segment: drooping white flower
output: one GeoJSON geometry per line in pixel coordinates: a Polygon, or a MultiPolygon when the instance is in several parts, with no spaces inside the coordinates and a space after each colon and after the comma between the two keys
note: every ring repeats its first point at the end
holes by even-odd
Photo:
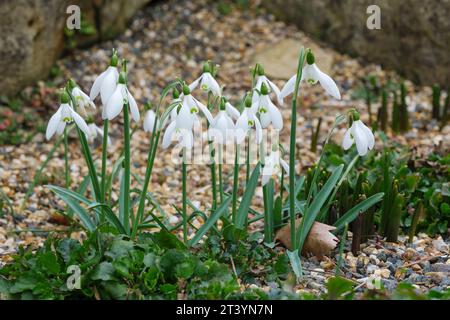
{"type": "MultiPolygon", "coordinates": [[[[318,81],[325,91],[332,96],[337,99],[341,99],[341,95],[337,86],[333,79],[318,68],[314,61],[315,61],[313,54],[309,51],[307,52],[306,65],[303,67],[301,81],[305,81],[311,85],[316,84],[318,81]]],[[[297,77],[294,74],[287,82],[283,88],[280,93],[280,99],[283,99],[287,96],[294,92],[297,77]]]]}
{"type": "Polygon", "coordinates": [[[280,156],[279,150],[272,150],[270,155],[266,156],[264,162],[264,166],[262,170],[262,184],[263,186],[268,183],[270,179],[274,176],[281,177],[281,171],[283,167],[287,175],[289,175],[289,166],[280,156]]]}
{"type": "Polygon", "coordinates": [[[257,69],[257,74],[256,81],[253,94],[253,98],[252,102],[253,104],[258,97],[259,97],[259,93],[261,89],[263,83],[269,90],[275,94],[278,100],[279,105],[283,107],[283,100],[280,95],[280,90],[277,85],[276,85],[271,81],[269,80],[265,74],[263,67],[259,64],[258,63],[256,67],[257,69]]]}
{"type": "Polygon", "coordinates": [[[122,72],[119,76],[118,84],[117,84],[116,88],[106,104],[106,113],[107,119],[111,120],[115,118],[122,110],[125,103],[127,103],[130,109],[132,118],[136,122],[138,122],[140,117],[139,110],[137,104],[135,100],[129,91],[126,84],[126,75],[122,72]]]}
{"type": "Polygon", "coordinates": [[[253,112],[259,111],[258,112],[260,116],[261,124],[262,128],[267,128],[271,122],[275,129],[280,130],[283,128],[283,121],[281,113],[277,107],[273,104],[268,94],[267,86],[263,83],[261,86],[261,90],[259,95],[253,94],[252,101],[252,108],[253,112]],[[254,99],[255,95],[258,98],[254,99]]]}
{"type": "Polygon", "coordinates": [[[88,95],[83,92],[79,87],[75,85],[72,90],[71,93],[74,98],[75,98],[77,105],[82,111],[85,115],[86,113],[86,107],[92,107],[94,110],[96,107],[95,105],[88,95]]]}
{"type": "Polygon", "coordinates": [[[219,85],[211,73],[209,64],[208,62],[204,64],[203,71],[202,75],[189,85],[190,92],[191,91],[192,91],[200,84],[201,89],[207,92],[211,92],[216,96],[220,96],[221,94],[221,89],[219,85]]]}
{"type": "MultiPolygon", "coordinates": [[[[90,142],[94,141],[97,137],[98,136],[102,138],[103,138],[104,131],[94,123],[89,123],[88,126],[90,134],[89,133],[88,139],[90,142]]],[[[111,140],[109,136],[107,136],[107,144],[108,146],[111,145],[111,140]]]]}
{"type": "Polygon", "coordinates": [[[111,59],[109,67],[97,77],[93,84],[89,94],[91,101],[94,101],[96,97],[100,94],[102,105],[103,106],[102,113],[102,118],[105,119],[107,118],[106,113],[106,106],[109,99],[114,92],[118,83],[119,73],[117,69],[118,59],[117,53],[114,49],[111,59]]]}
{"type": "Polygon", "coordinates": [[[234,141],[234,136],[235,126],[231,118],[226,111],[225,101],[222,97],[222,99],[219,112],[212,122],[208,131],[209,139],[223,145],[224,144],[228,144],[234,141]]]}
{"type": "Polygon", "coordinates": [[[346,132],[343,139],[342,146],[344,150],[348,150],[355,142],[359,155],[362,156],[366,155],[368,151],[373,149],[375,142],[374,136],[372,132],[361,120],[357,119],[358,120],[353,121],[352,125],[346,132]]]}
{"type": "Polygon", "coordinates": [[[145,133],[146,132],[152,132],[153,130],[156,119],[156,115],[154,111],[152,110],[148,110],[145,115],[144,120],[144,124],[143,124],[145,133]]]}
{"type": "Polygon", "coordinates": [[[173,134],[182,146],[190,150],[193,146],[193,134],[192,130],[196,127],[200,126],[200,121],[198,115],[200,110],[205,116],[210,124],[214,121],[213,116],[207,108],[190,94],[190,90],[188,86],[183,86],[183,96],[180,96],[181,100],[181,106],[177,112],[175,120],[171,121],[171,122],[166,129],[163,138],[162,146],[164,149],[168,147],[172,141],[173,134]]]}
{"type": "Polygon", "coordinates": [[[57,111],[50,119],[47,126],[46,133],[46,139],[48,140],[56,133],[61,135],[64,131],[66,124],[70,123],[74,121],[80,130],[84,132],[87,137],[90,133],[88,126],[83,118],[77,113],[73,109],[69,104],[69,98],[67,94],[63,94],[61,100],[61,104],[57,111]]]}
{"type": "Polygon", "coordinates": [[[251,107],[251,105],[247,104],[242,113],[238,119],[235,126],[235,130],[236,144],[240,144],[245,141],[245,139],[249,132],[249,130],[254,129],[256,132],[256,140],[259,145],[262,140],[262,129],[261,124],[251,107]]]}

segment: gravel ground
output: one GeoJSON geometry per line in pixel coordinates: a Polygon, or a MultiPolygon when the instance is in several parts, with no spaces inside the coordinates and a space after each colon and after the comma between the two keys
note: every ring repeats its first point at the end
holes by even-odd
{"type": "MultiPolygon", "coordinates": [[[[73,77],[87,93],[96,76],[106,68],[112,48],[117,48],[120,55],[128,60],[130,89],[140,106],[148,99],[156,102],[163,87],[178,76],[190,82],[199,75],[203,61],[210,59],[220,65],[218,82],[225,86],[224,93],[232,102],[237,102],[251,84],[249,69],[254,63],[255,54],[269,48],[282,39],[293,39],[302,43],[313,43],[333,58],[331,74],[340,87],[343,98],[340,102],[325,96],[319,86],[305,87],[303,105],[298,118],[298,147],[302,155],[301,162],[302,167],[308,166],[316,160],[317,154],[310,152],[311,120],[323,116],[321,137],[324,137],[336,114],[344,112],[349,107],[356,106],[361,112],[363,121],[367,121],[364,101],[351,99],[359,80],[370,73],[377,75],[382,82],[388,79],[401,79],[395,73],[383,70],[377,65],[365,64],[336,52],[309,38],[295,27],[274,20],[273,16],[254,10],[243,11],[235,10],[225,16],[218,12],[214,2],[201,1],[169,1],[148,7],[136,16],[124,34],[116,39],[96,45],[86,50],[77,50],[57,62],[62,73],[51,80],[26,89],[23,94],[32,98],[23,110],[39,110],[45,123],[58,106],[55,93],[68,77],[73,77]]],[[[47,232],[31,232],[30,230],[63,230],[67,228],[56,213],[65,207],[43,186],[36,187],[24,210],[20,210],[20,204],[37,168],[49,152],[54,141],[47,143],[42,133],[36,133],[31,143],[17,146],[0,146],[0,184],[3,192],[11,200],[14,213],[0,216],[0,259],[6,262],[19,245],[41,245],[47,232]]],[[[357,258],[348,253],[345,257],[347,276],[361,282],[371,274],[380,275],[386,287],[395,287],[397,281],[404,279],[425,288],[449,286],[449,270],[448,243],[419,234],[412,245],[370,241],[357,258]]],[[[418,154],[426,154],[434,147],[449,150],[449,126],[439,133],[436,124],[429,122],[431,89],[414,85],[407,80],[408,102],[411,113],[413,129],[403,136],[388,136],[401,143],[416,147],[418,154]]],[[[169,215],[176,214],[173,205],[180,205],[181,173],[178,167],[171,162],[171,149],[158,152],[150,189],[169,215]]],[[[211,194],[209,169],[205,166],[189,166],[189,184],[188,197],[202,209],[210,207],[211,194]]],[[[334,270],[334,259],[319,262],[312,258],[307,261],[305,266],[311,276],[300,288],[314,292],[323,290],[323,282],[334,270]]],[[[143,178],[150,136],[139,129],[132,139],[134,172],[143,178]]],[[[87,173],[78,141],[74,136],[70,141],[70,156],[72,187],[76,187],[87,173]]],[[[42,183],[62,184],[64,162],[61,147],[42,174],[42,183]]],[[[111,131],[110,166],[114,163],[120,150],[122,133],[119,120],[114,120],[111,131]]],[[[283,146],[288,147],[290,109],[288,103],[282,110],[285,122],[282,138],[283,146]]],[[[262,191],[258,190],[254,202],[257,209],[262,202],[262,191]]],[[[340,142],[346,128],[340,127],[334,138],[340,142]]],[[[101,151],[99,147],[93,154],[98,163],[101,151]]],[[[83,238],[83,232],[73,232],[72,237],[83,238]]],[[[273,79],[281,87],[285,80],[273,79]]],[[[205,100],[205,96],[197,91],[198,98],[205,100]]],[[[225,165],[226,172],[231,173],[231,166],[225,165]]],[[[293,60],[292,73],[297,68],[293,60]]],[[[373,111],[379,107],[375,102],[373,111]]],[[[96,120],[100,125],[100,119],[98,114],[96,120]]]]}

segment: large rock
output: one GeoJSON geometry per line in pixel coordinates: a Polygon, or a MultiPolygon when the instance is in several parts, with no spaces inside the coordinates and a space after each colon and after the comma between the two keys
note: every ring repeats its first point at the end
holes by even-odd
{"type": "Polygon", "coordinates": [[[378,63],[389,68],[395,69],[413,81],[424,84],[429,84],[437,82],[448,87],[450,76],[450,20],[448,16],[450,9],[450,1],[421,0],[399,1],[375,0],[274,0],[261,2],[280,19],[297,24],[302,30],[331,44],[339,51],[362,57],[367,60],[378,63]],[[368,6],[376,4],[381,8],[381,29],[369,30],[365,25],[370,14],[366,13],[368,6]]]}
{"type": "Polygon", "coordinates": [[[14,94],[23,86],[46,76],[48,71],[51,67],[63,48],[64,26],[66,16],[65,11],[68,5],[69,0],[1,0],[0,7],[0,95],[14,94]]]}
{"type": "Polygon", "coordinates": [[[95,28],[96,32],[88,36],[76,36],[75,41],[77,45],[86,45],[100,40],[109,39],[123,31],[133,14],[151,0],[18,0],[0,0],[0,7],[0,95],[14,95],[25,86],[46,77],[50,69],[65,47],[64,29],[66,20],[69,15],[66,12],[67,7],[72,4],[79,5],[84,20],[95,28]]]}

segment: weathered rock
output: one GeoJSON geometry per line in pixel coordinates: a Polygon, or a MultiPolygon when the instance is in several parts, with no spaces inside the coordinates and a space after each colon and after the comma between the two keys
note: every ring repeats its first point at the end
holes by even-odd
{"type": "Polygon", "coordinates": [[[440,272],[449,273],[450,275],[450,266],[449,264],[439,263],[434,263],[436,264],[432,264],[430,268],[432,272],[440,272]]]}
{"type": "Polygon", "coordinates": [[[0,44],[0,95],[14,95],[23,87],[39,79],[45,78],[56,60],[64,49],[64,31],[66,20],[69,16],[66,12],[68,6],[72,4],[79,5],[84,22],[93,26],[96,31],[93,35],[85,36],[76,36],[74,40],[77,45],[86,45],[100,40],[109,39],[124,30],[128,21],[138,9],[151,0],[78,0],[74,1],[64,0],[6,0],[0,2],[0,31],[1,35],[0,44]]]}
{"type": "Polygon", "coordinates": [[[6,95],[16,93],[21,87],[46,76],[49,70],[63,49],[64,25],[66,16],[65,11],[68,5],[69,0],[7,0],[0,2],[0,35],[0,75],[0,95],[6,95]]]}
{"type": "Polygon", "coordinates": [[[332,53],[318,46],[316,43],[312,42],[301,43],[293,39],[283,39],[273,45],[273,44],[260,48],[254,57],[254,61],[260,63],[264,68],[266,74],[270,77],[277,79],[282,79],[286,80],[296,73],[296,69],[298,64],[298,58],[300,50],[302,46],[311,48],[313,51],[317,61],[320,69],[327,74],[330,73],[333,61],[333,57],[332,53]]]}
{"type": "Polygon", "coordinates": [[[450,69],[443,66],[450,65],[450,21],[447,16],[450,9],[450,1],[419,0],[409,1],[355,0],[344,0],[340,1],[330,0],[305,1],[301,0],[275,0],[261,2],[280,19],[297,24],[301,29],[333,45],[340,51],[360,56],[366,59],[400,71],[410,79],[425,84],[438,82],[442,85],[447,85],[450,79],[450,69]],[[381,10],[381,29],[368,29],[366,24],[369,16],[366,9],[371,5],[378,5],[381,10]]]}

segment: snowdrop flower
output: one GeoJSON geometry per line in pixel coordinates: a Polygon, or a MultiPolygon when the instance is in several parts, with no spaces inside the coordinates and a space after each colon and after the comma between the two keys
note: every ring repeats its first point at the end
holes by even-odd
{"type": "Polygon", "coordinates": [[[136,101],[130,93],[127,87],[126,82],[126,74],[123,72],[121,72],[116,88],[106,104],[106,115],[109,120],[114,119],[122,110],[125,103],[127,103],[130,109],[132,118],[136,122],[138,122],[140,117],[139,110],[136,101]]]}
{"type": "Polygon", "coordinates": [[[236,123],[235,129],[236,144],[240,144],[245,141],[245,139],[250,129],[254,128],[256,132],[256,139],[258,144],[260,144],[262,140],[262,129],[261,124],[255,114],[252,108],[251,103],[251,98],[247,96],[245,100],[245,106],[244,110],[238,119],[236,123]]]}
{"type": "Polygon", "coordinates": [[[262,186],[266,185],[274,175],[275,176],[281,177],[281,173],[282,167],[288,176],[289,174],[289,165],[280,157],[280,153],[278,149],[273,149],[270,155],[265,157],[264,166],[262,170],[262,186]]]}
{"type": "Polygon", "coordinates": [[[253,101],[251,102],[255,103],[256,99],[259,97],[259,93],[263,84],[273,92],[276,96],[281,107],[282,105],[283,107],[283,99],[281,99],[280,93],[280,89],[274,83],[269,80],[265,74],[263,67],[259,64],[256,65],[257,71],[257,76],[253,96],[253,101]]]}
{"type": "Polygon", "coordinates": [[[87,115],[86,114],[86,107],[92,107],[93,109],[97,108],[93,102],[87,94],[83,92],[75,82],[73,79],[70,79],[68,84],[71,89],[71,93],[72,95],[75,99],[77,103],[77,106],[82,110],[83,114],[87,115]]]}
{"type": "Polygon", "coordinates": [[[61,135],[64,131],[66,124],[74,121],[80,130],[84,132],[89,137],[90,131],[86,123],[82,117],[77,113],[73,109],[69,104],[70,99],[68,94],[64,91],[61,95],[61,104],[57,111],[50,119],[47,126],[46,133],[46,139],[48,140],[56,133],[61,135]]]}
{"type": "Polygon", "coordinates": [[[106,111],[106,106],[109,99],[115,91],[117,85],[119,74],[117,69],[118,59],[116,51],[113,51],[113,54],[111,58],[110,65],[105,71],[98,76],[94,82],[89,95],[92,102],[100,94],[101,99],[103,107],[102,114],[102,118],[105,119],[107,118],[106,111]]]}
{"type": "Polygon", "coordinates": [[[219,109],[219,112],[212,122],[208,131],[210,140],[216,141],[220,144],[228,144],[234,140],[234,132],[235,126],[232,119],[228,114],[226,110],[226,105],[225,98],[222,97],[221,102],[219,109]]]}
{"type": "Polygon", "coordinates": [[[211,73],[211,69],[210,64],[209,62],[206,62],[203,67],[203,74],[192,83],[189,86],[190,91],[192,91],[200,84],[201,89],[207,92],[211,92],[216,96],[220,96],[221,94],[221,89],[219,85],[211,73]]]}
{"type": "MultiPolygon", "coordinates": [[[[301,81],[305,81],[311,85],[316,84],[318,81],[325,91],[332,96],[337,99],[342,99],[338,88],[336,84],[332,78],[320,70],[315,63],[315,59],[314,56],[310,50],[308,50],[306,56],[306,66],[303,67],[301,81]]],[[[280,93],[280,99],[283,99],[287,96],[294,92],[295,88],[296,78],[296,74],[290,78],[283,88],[280,93]]]]}
{"type": "Polygon", "coordinates": [[[260,116],[261,124],[262,128],[267,128],[271,122],[275,129],[280,130],[283,128],[283,121],[281,113],[278,109],[272,102],[268,94],[268,89],[264,83],[262,83],[260,93],[259,95],[253,94],[252,100],[252,109],[254,113],[257,110],[260,116]],[[257,96],[256,101],[253,97],[257,96]]]}
{"type": "Polygon", "coordinates": [[[156,119],[156,115],[154,111],[152,110],[151,109],[151,105],[148,103],[146,103],[145,107],[147,111],[146,112],[144,119],[144,124],[143,124],[145,133],[146,132],[152,132],[155,124],[156,119]]]}
{"type": "Polygon", "coordinates": [[[368,151],[373,149],[375,143],[374,136],[371,130],[360,120],[359,115],[355,110],[352,114],[353,122],[350,128],[346,132],[343,139],[342,146],[344,150],[348,150],[355,142],[357,149],[359,155],[362,156],[366,155],[368,151]]]}
{"type": "Polygon", "coordinates": [[[169,146],[172,140],[172,136],[175,135],[182,147],[189,149],[193,148],[193,134],[192,130],[200,125],[200,121],[197,114],[201,110],[210,124],[214,121],[209,109],[191,95],[189,87],[185,84],[183,87],[183,95],[181,103],[175,119],[167,127],[163,137],[162,147],[165,149],[169,146]]]}
{"type": "MultiPolygon", "coordinates": [[[[89,123],[88,126],[90,134],[88,136],[88,140],[91,142],[93,142],[97,137],[98,136],[102,138],[104,133],[103,130],[94,123],[89,123]]],[[[109,136],[107,136],[107,144],[108,146],[111,145],[111,140],[109,136]]]]}

